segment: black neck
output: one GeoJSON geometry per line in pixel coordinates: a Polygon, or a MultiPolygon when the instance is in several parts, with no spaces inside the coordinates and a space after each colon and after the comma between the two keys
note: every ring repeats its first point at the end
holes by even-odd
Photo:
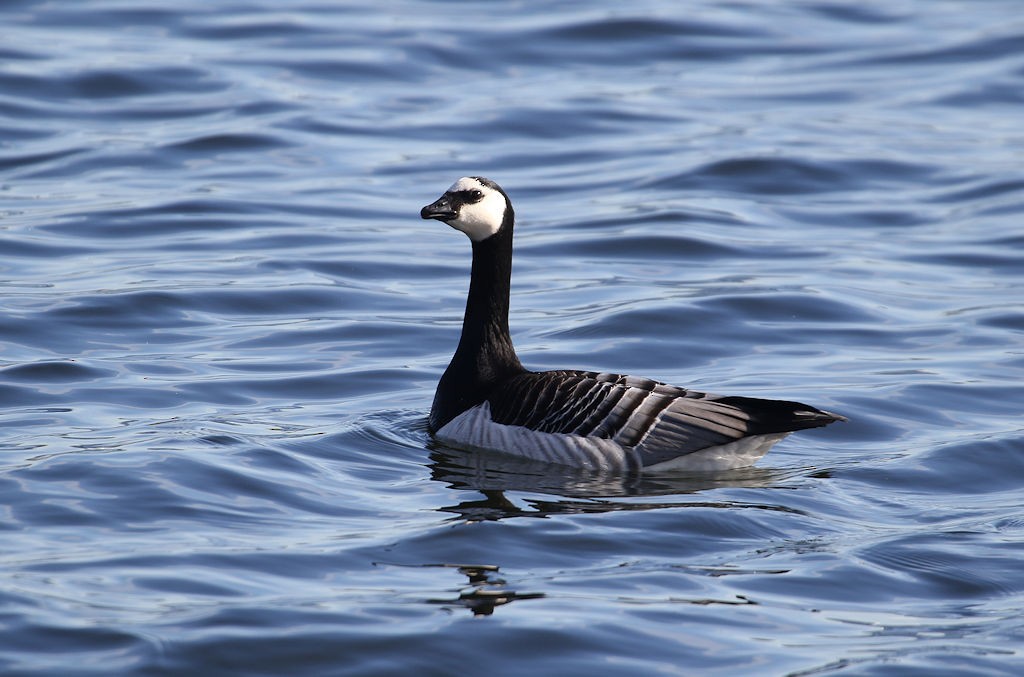
{"type": "Polygon", "coordinates": [[[511,230],[501,232],[480,242],[473,242],[472,272],[461,337],[455,358],[470,359],[479,365],[482,358],[485,363],[496,361],[518,363],[511,341],[508,321],[512,250],[511,230]]]}
{"type": "Polygon", "coordinates": [[[495,384],[506,378],[524,371],[512,345],[508,322],[512,251],[512,220],[507,216],[507,222],[498,233],[482,241],[473,242],[472,272],[461,337],[457,350],[438,386],[430,418],[430,430],[435,431],[465,410],[482,402],[495,384]]]}

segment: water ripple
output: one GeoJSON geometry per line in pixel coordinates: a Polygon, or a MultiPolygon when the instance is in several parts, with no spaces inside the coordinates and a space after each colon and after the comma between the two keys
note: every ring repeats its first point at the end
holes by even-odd
{"type": "Polygon", "coordinates": [[[1019,665],[1021,433],[1024,239],[1020,154],[1021,30],[1012,4],[800,2],[678,5],[663,1],[540,8],[508,1],[472,9],[460,3],[333,3],[151,4],[103,0],[91,3],[4,3],[5,44],[0,47],[0,404],[0,528],[5,536],[0,672],[7,674],[455,674],[476,663],[493,672],[632,675],[675,671],[785,674],[896,671],[1016,674],[1019,665]],[[491,175],[514,197],[518,221],[511,326],[525,365],[631,372],[714,392],[795,399],[842,412],[851,422],[788,437],[758,467],[718,474],[655,478],[583,473],[433,444],[424,424],[436,383],[458,341],[471,253],[462,235],[417,217],[418,209],[461,174],[491,175]]]}

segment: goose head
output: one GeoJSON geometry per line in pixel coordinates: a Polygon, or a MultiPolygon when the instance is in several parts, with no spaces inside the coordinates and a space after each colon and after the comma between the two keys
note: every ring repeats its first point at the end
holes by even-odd
{"type": "Polygon", "coordinates": [[[462,177],[455,182],[442,196],[432,203],[422,208],[421,218],[439,220],[464,233],[474,242],[482,241],[496,234],[504,228],[510,228],[513,220],[513,209],[507,196],[501,188],[491,180],[481,177],[462,177]]]}

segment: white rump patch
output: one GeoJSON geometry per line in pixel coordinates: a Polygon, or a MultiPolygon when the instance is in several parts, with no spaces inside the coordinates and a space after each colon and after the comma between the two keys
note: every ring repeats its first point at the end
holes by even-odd
{"type": "Polygon", "coordinates": [[[454,228],[463,232],[474,241],[481,241],[496,233],[502,225],[507,204],[506,198],[499,192],[480,183],[477,179],[470,177],[462,177],[449,188],[447,192],[470,191],[480,191],[483,195],[482,199],[475,203],[462,205],[456,217],[446,223],[454,228]]]}
{"type": "Polygon", "coordinates": [[[710,447],[643,468],[645,472],[699,472],[727,470],[751,466],[764,456],[775,443],[786,437],[790,433],[775,433],[746,437],[721,445],[710,447]]]}

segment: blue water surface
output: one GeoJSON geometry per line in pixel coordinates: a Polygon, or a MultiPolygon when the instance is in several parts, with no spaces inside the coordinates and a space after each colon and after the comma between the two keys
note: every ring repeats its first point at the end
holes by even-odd
{"type": "Polygon", "coordinates": [[[7,675],[643,675],[1022,674],[1024,668],[1024,26],[1018,1],[887,1],[483,3],[33,1],[0,4],[0,158],[0,673],[7,675]],[[469,272],[469,242],[417,213],[460,175],[489,175],[510,193],[518,214],[511,325],[527,366],[625,372],[720,393],[801,400],[849,416],[850,422],[790,436],[754,468],[704,475],[629,478],[544,467],[495,455],[461,453],[432,443],[424,425],[435,385],[457,343],[469,272]]]}

